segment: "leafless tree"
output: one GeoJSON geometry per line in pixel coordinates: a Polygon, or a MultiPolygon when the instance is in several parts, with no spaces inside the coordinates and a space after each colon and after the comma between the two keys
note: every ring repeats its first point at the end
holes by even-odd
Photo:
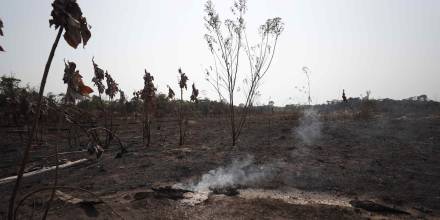
{"type": "Polygon", "coordinates": [[[218,93],[220,98],[227,97],[229,108],[229,120],[231,128],[232,145],[234,146],[244,126],[251,107],[261,84],[261,79],[265,76],[268,71],[273,59],[278,39],[284,28],[281,18],[277,17],[267,20],[259,29],[259,41],[256,45],[251,46],[248,40],[244,16],[247,9],[246,0],[239,0],[235,2],[231,9],[234,16],[234,19],[226,19],[223,23],[214,8],[212,1],[208,0],[205,6],[206,17],[204,18],[207,31],[205,38],[214,60],[214,68],[209,68],[213,71],[207,71],[207,79],[218,93]],[[245,102],[242,108],[237,111],[234,105],[235,93],[239,91],[240,86],[236,84],[243,76],[243,89],[245,96],[245,102]],[[240,65],[243,55],[245,60],[249,63],[249,70],[242,70],[240,65]],[[247,75],[241,76],[244,71],[250,72],[247,75]]]}

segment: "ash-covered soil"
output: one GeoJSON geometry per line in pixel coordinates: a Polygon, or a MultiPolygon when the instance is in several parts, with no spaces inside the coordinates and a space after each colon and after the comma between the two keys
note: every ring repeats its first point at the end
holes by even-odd
{"type": "MultiPolygon", "coordinates": [[[[377,112],[370,118],[349,117],[347,113],[324,113],[319,116],[319,134],[312,134],[312,140],[305,142],[296,134],[301,124],[300,113],[253,114],[236,147],[230,146],[229,129],[225,118],[190,118],[185,146],[178,146],[178,129],[176,121],[172,118],[160,119],[161,123],[154,124],[152,147],[142,147],[141,126],[132,119],[118,121],[119,126],[117,132],[129,151],[122,158],[116,159],[117,145],[112,146],[104,152],[103,159],[98,162],[95,157],[83,152],[61,155],[60,159],[76,160],[89,157],[87,162],[59,170],[59,186],[81,187],[98,195],[126,219],[377,219],[439,219],[440,213],[440,111],[420,114],[413,110],[402,114],[377,112]],[[231,192],[211,193],[199,203],[191,205],[183,203],[182,199],[161,196],[151,188],[180,185],[192,190],[222,187],[219,181],[233,188],[231,192]],[[405,212],[399,213],[353,207],[349,201],[363,201],[369,200],[405,212]],[[103,164],[104,169],[99,169],[99,164],[103,164]]],[[[87,193],[65,189],[59,191],[84,201],[74,204],[56,196],[49,213],[49,219],[119,219],[106,205],[87,193]]],[[[53,145],[58,144],[60,152],[77,151],[85,148],[80,146],[68,147],[67,140],[50,131],[44,138],[47,143],[33,149],[30,170],[53,165],[55,161],[44,157],[54,153],[53,145]]],[[[15,174],[18,154],[17,149],[22,147],[19,136],[7,132],[9,128],[1,128],[1,179],[15,174]]],[[[19,210],[20,218],[40,218],[45,202],[51,191],[45,191],[29,198],[19,210]]],[[[54,171],[24,178],[19,197],[39,188],[52,186],[54,171]]],[[[6,216],[8,202],[13,182],[0,184],[0,219],[6,216]]]]}

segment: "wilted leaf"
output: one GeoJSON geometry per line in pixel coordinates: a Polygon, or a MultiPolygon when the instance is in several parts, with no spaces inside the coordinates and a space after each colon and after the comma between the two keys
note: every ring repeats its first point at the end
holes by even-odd
{"type": "Polygon", "coordinates": [[[85,17],[82,16],[81,10],[79,6],[76,2],[76,0],[55,0],[52,4],[53,9],[51,13],[52,18],[49,21],[50,26],[55,25],[56,30],[60,27],[65,28],[64,38],[69,45],[75,48],[82,42],[84,47],[86,45],[91,36],[91,33],[85,17]]]}
{"type": "Polygon", "coordinates": [[[75,91],[83,96],[87,96],[89,94],[93,92],[93,89],[92,89],[88,86],[85,85],[82,79],[82,77],[79,73],[79,71],[76,71],[73,77],[73,87],[75,91]]]}
{"type": "Polygon", "coordinates": [[[194,82],[192,85],[192,94],[190,98],[191,100],[192,101],[197,103],[198,101],[199,90],[197,89],[196,88],[194,82]]]}
{"type": "Polygon", "coordinates": [[[94,61],[94,57],[93,56],[92,61],[94,68],[94,75],[96,75],[92,78],[92,82],[94,82],[94,85],[98,87],[98,91],[100,94],[104,93],[105,87],[102,81],[103,81],[105,76],[104,71],[100,68],[98,66],[94,61]]]}
{"type": "Polygon", "coordinates": [[[141,97],[147,105],[149,108],[153,108],[155,104],[155,93],[157,89],[155,87],[153,81],[154,81],[154,77],[148,72],[147,72],[145,68],[144,81],[144,87],[142,91],[141,92],[141,97]]]}
{"type": "Polygon", "coordinates": [[[65,67],[63,79],[64,83],[68,85],[67,91],[66,94],[66,100],[69,102],[74,102],[74,100],[82,97],[83,96],[87,96],[94,91],[90,87],[85,85],[80,74],[78,70],[76,70],[76,64],[73,62],[67,62],[66,64],[65,62],[65,67]]]}
{"type": "Polygon", "coordinates": [[[111,75],[106,72],[105,75],[106,80],[107,84],[107,90],[106,88],[105,92],[111,99],[113,99],[116,94],[119,90],[118,85],[111,76],[111,75]]]}
{"type": "Polygon", "coordinates": [[[63,78],[63,80],[65,84],[69,84],[72,78],[74,73],[75,73],[76,65],[74,62],[69,62],[68,60],[67,64],[65,61],[65,68],[63,78]]]}
{"type": "Polygon", "coordinates": [[[80,93],[84,96],[86,96],[93,92],[93,89],[88,86],[84,85],[81,89],[80,87],[80,93]]]}
{"type": "Polygon", "coordinates": [[[173,99],[175,97],[175,93],[174,92],[171,88],[171,87],[167,85],[169,90],[168,91],[168,99],[173,99]]]}
{"type": "MultiPolygon", "coordinates": [[[[2,28],[4,27],[3,24],[2,20],[0,18],[0,36],[3,36],[3,33],[2,28]]],[[[0,51],[3,51],[4,53],[4,49],[0,46],[0,51]]]]}
{"type": "Polygon", "coordinates": [[[74,48],[78,48],[77,47],[81,42],[81,36],[80,32],[79,32],[75,30],[69,29],[71,30],[66,30],[66,32],[64,34],[64,38],[68,44],[74,48]]]}
{"type": "Polygon", "coordinates": [[[0,36],[3,36],[3,33],[2,28],[4,27],[3,24],[2,20],[0,18],[0,36]]]}
{"type": "Polygon", "coordinates": [[[185,73],[180,69],[182,68],[179,68],[178,71],[180,75],[179,85],[182,90],[183,88],[187,89],[187,85],[186,81],[187,83],[188,78],[185,73]]]}
{"type": "Polygon", "coordinates": [[[89,29],[89,25],[87,23],[86,18],[83,18],[83,22],[81,24],[81,34],[83,41],[84,46],[86,45],[88,41],[91,37],[91,33],[89,29]]]}

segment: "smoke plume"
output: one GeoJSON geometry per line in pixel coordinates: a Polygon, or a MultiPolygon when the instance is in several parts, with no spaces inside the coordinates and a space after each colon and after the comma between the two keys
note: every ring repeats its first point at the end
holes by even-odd
{"type": "Polygon", "coordinates": [[[258,183],[264,180],[268,180],[272,178],[276,172],[277,168],[276,164],[272,164],[256,165],[252,156],[247,156],[246,158],[239,160],[235,160],[229,165],[224,167],[220,167],[214,170],[211,170],[207,173],[203,175],[199,181],[195,183],[184,184],[180,183],[173,186],[176,188],[180,188],[198,192],[205,191],[209,191],[216,188],[234,187],[241,186],[250,185],[258,183]]]}
{"type": "Polygon", "coordinates": [[[311,108],[305,110],[302,117],[301,117],[299,121],[299,125],[294,131],[297,138],[303,142],[304,144],[309,145],[313,144],[316,141],[320,139],[321,135],[322,123],[320,120],[319,115],[317,111],[311,108]]]}

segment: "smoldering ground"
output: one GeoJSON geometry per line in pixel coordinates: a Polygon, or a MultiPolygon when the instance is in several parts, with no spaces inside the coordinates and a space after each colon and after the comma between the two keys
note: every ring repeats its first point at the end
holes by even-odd
{"type": "Polygon", "coordinates": [[[294,129],[294,134],[297,139],[302,143],[309,145],[313,144],[321,138],[322,122],[321,122],[319,113],[315,109],[311,108],[310,108],[303,110],[303,114],[302,116],[299,120],[299,125],[295,128],[294,129]]]}
{"type": "Polygon", "coordinates": [[[174,185],[175,188],[180,188],[198,192],[203,191],[209,191],[213,189],[229,187],[241,187],[254,186],[264,182],[272,180],[280,171],[282,169],[283,163],[277,160],[269,163],[257,164],[253,156],[247,155],[247,157],[234,159],[230,164],[213,169],[202,175],[200,179],[196,181],[191,181],[187,183],[179,183],[174,185]]]}

